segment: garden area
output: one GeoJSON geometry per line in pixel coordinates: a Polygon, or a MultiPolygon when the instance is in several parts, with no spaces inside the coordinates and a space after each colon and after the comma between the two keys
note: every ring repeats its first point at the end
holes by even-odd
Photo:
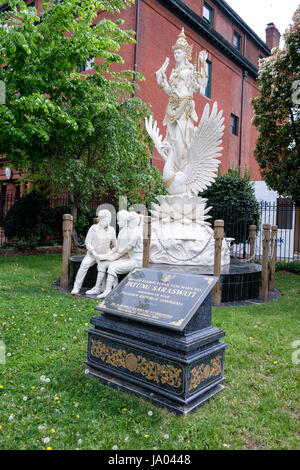
{"type": "Polygon", "coordinates": [[[193,413],[185,417],[176,415],[131,395],[112,389],[86,374],[87,330],[90,326],[89,320],[95,313],[96,301],[65,295],[53,287],[53,281],[59,278],[61,266],[61,254],[1,258],[0,281],[0,314],[2,358],[0,365],[0,449],[63,450],[74,449],[123,450],[175,450],[298,449],[300,440],[299,429],[300,412],[299,401],[299,338],[296,333],[300,330],[299,305],[300,284],[298,275],[284,271],[276,272],[276,286],[281,292],[280,298],[273,302],[250,306],[213,308],[212,325],[225,331],[226,352],[225,357],[225,389],[193,413]]]}

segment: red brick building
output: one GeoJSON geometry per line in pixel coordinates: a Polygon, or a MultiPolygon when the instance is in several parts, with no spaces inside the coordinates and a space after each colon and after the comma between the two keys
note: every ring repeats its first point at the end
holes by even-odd
{"type": "MultiPolygon", "coordinates": [[[[217,100],[219,109],[223,109],[225,118],[225,132],[223,142],[222,172],[226,172],[228,168],[237,165],[250,170],[252,180],[257,181],[261,180],[259,169],[253,155],[257,134],[256,128],[250,123],[253,113],[251,99],[257,95],[258,91],[256,82],[259,58],[269,56],[271,47],[279,44],[280,34],[273,24],[269,24],[267,30],[267,45],[247,25],[223,0],[136,0],[135,6],[124,11],[120,14],[125,21],[124,28],[136,30],[136,46],[130,45],[124,46],[121,53],[125,61],[123,68],[134,69],[142,73],[146,79],[136,91],[136,95],[151,104],[154,116],[158,121],[161,133],[165,133],[162,123],[168,98],[156,83],[155,73],[162,65],[167,56],[171,59],[167,74],[171,72],[174,65],[172,48],[183,26],[188,41],[193,47],[193,56],[204,48],[208,53],[209,82],[207,88],[194,97],[199,118],[206,103],[212,104],[217,100]]],[[[18,188],[19,173],[12,169],[11,176],[9,170],[9,162],[2,160],[0,164],[0,192],[8,194],[23,190],[18,188]]],[[[162,169],[162,161],[158,155],[154,154],[153,163],[162,169]]],[[[42,0],[29,1],[28,5],[34,5],[40,12],[42,0]]],[[[90,64],[83,73],[92,73],[92,68],[90,64]]],[[[104,15],[100,14],[98,20],[104,15]]]]}

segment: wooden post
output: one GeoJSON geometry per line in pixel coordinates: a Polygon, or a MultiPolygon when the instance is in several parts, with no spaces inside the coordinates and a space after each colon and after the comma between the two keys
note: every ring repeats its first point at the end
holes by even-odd
{"type": "Polygon", "coordinates": [[[213,305],[216,306],[221,304],[221,285],[220,280],[221,268],[221,264],[222,244],[224,236],[224,220],[216,220],[214,224],[215,251],[214,252],[214,276],[218,277],[219,279],[213,289],[213,305]]]}
{"type": "Polygon", "coordinates": [[[250,262],[253,263],[254,263],[255,244],[256,233],[256,229],[257,229],[256,225],[250,225],[249,230],[250,251],[250,262]]]}
{"type": "Polygon", "coordinates": [[[69,214],[63,214],[63,239],[62,262],[62,268],[60,280],[60,286],[64,288],[68,288],[69,278],[69,260],[71,253],[72,238],[73,220],[73,216],[69,214]]]}
{"type": "Polygon", "coordinates": [[[271,225],[269,224],[263,224],[262,253],[262,270],[261,279],[260,298],[261,300],[266,301],[268,298],[268,286],[269,274],[268,269],[269,253],[270,235],[271,225]]]}
{"type": "Polygon", "coordinates": [[[272,226],[271,239],[271,257],[272,255],[270,262],[270,273],[269,290],[274,292],[275,288],[275,271],[276,263],[277,243],[277,236],[278,228],[276,225],[272,226]]]}
{"type": "Polygon", "coordinates": [[[150,255],[151,233],[151,226],[152,220],[150,216],[146,216],[144,217],[143,230],[143,265],[144,269],[149,267],[150,255]]]}

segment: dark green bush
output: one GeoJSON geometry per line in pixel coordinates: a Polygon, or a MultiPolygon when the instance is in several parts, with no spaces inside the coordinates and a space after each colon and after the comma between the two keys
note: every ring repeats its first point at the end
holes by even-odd
{"type": "Polygon", "coordinates": [[[49,219],[51,210],[48,199],[38,192],[33,191],[15,202],[8,211],[4,219],[4,229],[6,237],[10,240],[17,238],[21,240],[26,240],[35,239],[38,244],[43,243],[51,234],[49,231],[49,219]]]}
{"type": "Polygon", "coordinates": [[[260,216],[259,213],[259,204],[255,197],[255,193],[249,177],[247,173],[242,174],[240,169],[230,169],[227,174],[218,175],[214,183],[209,188],[198,196],[208,199],[207,206],[212,206],[212,210],[208,213],[213,217],[208,221],[212,223],[218,219],[224,220],[225,228],[225,236],[230,237],[235,239],[235,243],[242,243],[248,240],[249,232],[249,225],[259,225],[260,216]]]}
{"type": "Polygon", "coordinates": [[[275,266],[276,271],[285,271],[293,273],[300,275],[300,261],[294,261],[290,262],[282,261],[278,261],[280,262],[276,262],[276,268],[275,266]]]}
{"type": "Polygon", "coordinates": [[[62,228],[63,224],[63,215],[66,214],[70,214],[71,210],[69,206],[56,206],[58,207],[50,208],[49,215],[49,227],[51,234],[51,238],[53,238],[53,240],[58,240],[56,241],[62,240],[63,236],[63,232],[62,228]]]}
{"type": "MultiPolygon", "coordinates": [[[[9,245],[21,250],[42,245],[50,245],[61,241],[63,236],[62,229],[63,215],[67,213],[71,213],[71,206],[59,206],[52,208],[49,200],[38,191],[33,191],[15,202],[8,211],[4,220],[4,228],[5,234],[9,241],[9,245]]],[[[96,214],[95,209],[79,208],[78,213],[78,219],[75,226],[78,233],[79,240],[83,243],[87,232],[92,223],[96,214]]]]}
{"type": "Polygon", "coordinates": [[[93,223],[93,218],[96,217],[96,211],[97,210],[84,207],[80,207],[78,213],[78,218],[77,222],[75,226],[77,231],[78,237],[80,243],[84,243],[84,240],[88,231],[88,230],[93,223]]]}
{"type": "Polygon", "coordinates": [[[30,237],[30,238],[26,240],[17,238],[13,239],[10,245],[12,247],[19,251],[23,251],[34,248],[39,245],[39,241],[37,239],[30,237]]]}

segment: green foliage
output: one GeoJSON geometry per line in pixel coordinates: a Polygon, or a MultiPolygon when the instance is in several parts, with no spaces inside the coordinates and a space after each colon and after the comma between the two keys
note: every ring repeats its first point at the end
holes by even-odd
{"type": "MultiPolygon", "coordinates": [[[[9,245],[14,247],[19,250],[23,250],[37,246],[44,245],[51,245],[53,242],[62,241],[62,225],[63,215],[71,212],[71,206],[63,206],[51,207],[50,200],[38,191],[34,190],[18,200],[11,206],[6,215],[4,221],[4,229],[6,237],[9,239],[9,245]]],[[[83,207],[78,210],[78,219],[76,225],[78,236],[82,239],[84,239],[89,228],[92,224],[95,216],[95,209],[90,209],[83,207]]]]}
{"type": "Polygon", "coordinates": [[[281,262],[276,262],[276,271],[285,271],[293,273],[300,275],[300,261],[291,261],[293,262],[279,261],[281,262]]]}
{"type": "Polygon", "coordinates": [[[255,153],[256,159],[260,167],[262,175],[269,187],[277,191],[282,195],[290,197],[298,203],[300,199],[300,89],[299,85],[300,67],[299,53],[300,47],[300,6],[294,16],[294,24],[289,27],[284,36],[285,45],[283,50],[277,49],[273,50],[271,56],[260,61],[258,82],[260,94],[257,98],[253,99],[253,103],[255,115],[253,121],[259,132],[255,153]]]}
{"type": "Polygon", "coordinates": [[[259,225],[259,206],[255,196],[254,190],[251,182],[246,170],[243,175],[241,169],[230,169],[227,174],[219,174],[216,179],[210,187],[200,194],[202,198],[208,198],[207,205],[213,207],[209,213],[212,217],[211,223],[218,219],[224,220],[226,237],[230,237],[235,239],[235,243],[240,243],[244,242],[248,239],[249,229],[249,225],[259,225]]]}
{"type": "Polygon", "coordinates": [[[39,241],[38,239],[33,237],[29,237],[28,239],[20,238],[14,238],[12,242],[8,245],[11,247],[19,251],[24,251],[29,250],[38,246],[39,245],[39,241]]]}
{"type": "MultiPolygon", "coordinates": [[[[12,11],[0,14],[0,24],[9,23],[9,28],[0,28],[0,66],[0,79],[6,83],[6,105],[0,106],[0,149],[17,168],[25,170],[28,178],[41,188],[45,188],[53,194],[68,191],[71,197],[73,217],[76,222],[78,206],[85,206],[87,202],[96,192],[101,195],[109,193],[126,195],[135,202],[140,202],[144,193],[150,201],[163,188],[160,173],[150,165],[152,146],[143,128],[144,117],[150,113],[147,107],[140,99],[130,99],[135,84],[133,80],[134,73],[128,70],[112,71],[110,67],[116,64],[120,70],[123,60],[119,53],[120,45],[134,43],[134,32],[120,28],[121,20],[114,22],[104,18],[92,27],[100,11],[116,13],[132,4],[133,0],[82,1],[72,0],[55,4],[52,0],[43,3],[43,12],[40,19],[35,8],[27,8],[22,0],[8,0],[12,11]],[[78,74],[78,65],[92,58],[96,58],[95,73],[83,75],[78,74]],[[18,6],[18,11],[13,10],[13,6],[18,6]]],[[[143,78],[137,73],[137,79],[143,78]]]]}
{"type": "Polygon", "coordinates": [[[50,210],[49,201],[41,194],[35,191],[33,191],[18,200],[11,206],[6,215],[4,221],[4,229],[6,237],[10,239],[17,237],[20,241],[21,244],[23,239],[28,241],[33,239],[38,240],[43,243],[49,235],[49,214],[50,210]]]}

